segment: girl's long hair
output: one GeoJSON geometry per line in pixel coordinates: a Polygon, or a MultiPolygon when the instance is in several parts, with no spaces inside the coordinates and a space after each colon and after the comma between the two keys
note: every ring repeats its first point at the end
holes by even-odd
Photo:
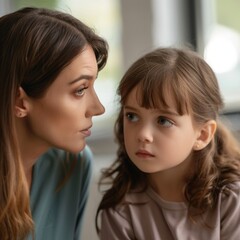
{"type": "Polygon", "coordinates": [[[14,109],[16,97],[18,93],[19,87],[23,88],[27,95],[33,98],[39,98],[43,96],[47,89],[56,78],[61,71],[79,54],[83,51],[86,45],[90,45],[94,51],[99,71],[105,66],[108,55],[108,46],[105,40],[94,33],[94,31],[80,21],[67,14],[52,10],[33,8],[25,8],[4,16],[0,18],[0,111],[1,115],[0,120],[0,225],[0,240],[24,239],[29,233],[33,232],[34,226],[31,214],[29,196],[29,192],[20,154],[19,145],[17,141],[16,128],[14,109]]]}
{"type": "Polygon", "coordinates": [[[110,184],[110,188],[106,190],[97,210],[96,221],[96,228],[99,233],[98,220],[98,216],[101,210],[109,208],[113,208],[122,201],[124,195],[134,188],[141,186],[143,191],[148,186],[147,175],[140,171],[130,160],[128,156],[124,145],[123,126],[123,107],[129,94],[135,86],[139,85],[141,94],[137,95],[140,106],[147,108],[169,107],[167,100],[170,93],[173,98],[177,110],[180,115],[187,114],[191,115],[195,124],[203,124],[209,120],[213,119],[217,121],[217,129],[215,136],[205,148],[199,151],[192,151],[192,156],[194,163],[193,173],[187,177],[184,192],[189,205],[189,209],[197,209],[202,213],[213,207],[217,200],[220,191],[223,190],[226,194],[229,188],[223,188],[231,183],[240,179],[240,152],[239,144],[230,131],[219,121],[219,112],[223,105],[216,76],[207,63],[196,53],[188,49],[161,48],[147,54],[139,59],[127,70],[120,83],[118,89],[118,93],[120,97],[120,109],[118,117],[115,124],[115,134],[118,145],[117,159],[108,169],[104,169],[99,184],[110,184]]]}

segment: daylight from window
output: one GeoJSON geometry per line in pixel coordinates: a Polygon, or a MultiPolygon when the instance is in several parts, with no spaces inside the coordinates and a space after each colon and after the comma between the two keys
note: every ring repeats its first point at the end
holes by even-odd
{"type": "Polygon", "coordinates": [[[216,12],[216,22],[215,27],[211,33],[209,40],[205,48],[204,55],[206,60],[214,70],[219,80],[219,84],[224,97],[225,107],[224,112],[234,112],[240,110],[240,93],[239,95],[240,87],[240,15],[236,11],[240,6],[240,2],[231,0],[215,0],[216,12]]]}

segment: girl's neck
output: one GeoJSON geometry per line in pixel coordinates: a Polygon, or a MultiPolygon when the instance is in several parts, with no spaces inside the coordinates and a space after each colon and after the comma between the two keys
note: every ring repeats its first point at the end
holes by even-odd
{"type": "Polygon", "coordinates": [[[170,169],[165,170],[158,172],[149,174],[149,177],[148,175],[150,185],[157,194],[162,198],[167,201],[179,202],[183,202],[186,200],[184,194],[184,190],[186,182],[186,177],[189,176],[190,170],[191,172],[192,166],[191,161],[187,160],[185,160],[186,162],[182,164],[184,165],[179,165],[170,169]]]}
{"type": "Polygon", "coordinates": [[[150,185],[155,192],[163,199],[167,201],[176,202],[184,202],[185,200],[183,191],[184,187],[184,183],[182,182],[174,182],[164,181],[163,179],[159,178],[159,179],[154,177],[153,179],[151,176],[150,181],[150,185]],[[158,179],[161,183],[162,184],[157,183],[155,183],[159,181],[155,181],[158,179]]]}

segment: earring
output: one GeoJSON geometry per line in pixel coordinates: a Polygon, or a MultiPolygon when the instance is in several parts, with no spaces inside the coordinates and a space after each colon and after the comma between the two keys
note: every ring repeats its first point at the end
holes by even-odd
{"type": "Polygon", "coordinates": [[[200,144],[198,143],[196,143],[194,147],[196,151],[197,150],[200,148],[200,144]]]}
{"type": "Polygon", "coordinates": [[[22,115],[23,117],[22,112],[18,112],[17,115],[18,117],[22,117],[22,115]]]}

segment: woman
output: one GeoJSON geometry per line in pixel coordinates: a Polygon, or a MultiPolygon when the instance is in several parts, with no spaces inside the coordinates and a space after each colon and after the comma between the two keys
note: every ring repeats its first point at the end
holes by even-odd
{"type": "Polygon", "coordinates": [[[24,8],[0,18],[0,124],[0,239],[46,239],[79,239],[83,214],[87,198],[91,167],[91,151],[85,147],[85,138],[91,134],[92,117],[104,113],[104,108],[99,101],[93,87],[99,71],[105,66],[108,54],[108,47],[106,42],[83,23],[70,15],[52,10],[33,8],[24,8]]]}

